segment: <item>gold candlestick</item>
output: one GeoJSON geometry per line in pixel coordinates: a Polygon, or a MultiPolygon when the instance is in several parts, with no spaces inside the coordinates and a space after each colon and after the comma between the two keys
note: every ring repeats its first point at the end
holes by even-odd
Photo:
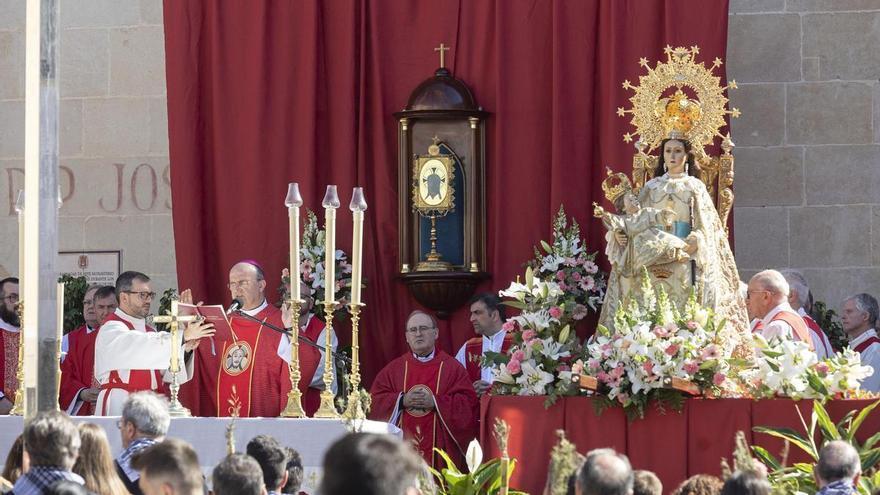
{"type": "Polygon", "coordinates": [[[180,385],[177,376],[180,369],[180,360],[179,323],[188,323],[197,320],[199,317],[195,315],[183,316],[178,316],[178,301],[172,299],[170,313],[166,315],[153,317],[152,321],[155,323],[168,323],[171,331],[171,356],[169,369],[172,375],[172,380],[170,390],[170,396],[169,412],[171,417],[190,417],[191,413],[188,409],[180,403],[178,397],[180,385]]]}
{"type": "MultiPolygon", "coordinates": [[[[295,299],[289,299],[289,307],[292,312],[291,345],[291,360],[289,365],[290,379],[292,388],[288,394],[287,402],[285,408],[281,413],[281,417],[298,418],[303,418],[307,416],[302,405],[302,394],[298,385],[301,378],[298,355],[299,344],[298,340],[299,336],[299,327],[300,311],[304,301],[295,299]]],[[[291,284],[293,284],[293,278],[291,275],[291,284]]]]}
{"type": "Polygon", "coordinates": [[[23,316],[24,314],[23,301],[19,300],[16,309],[18,313],[20,321],[18,357],[18,361],[16,369],[16,379],[18,383],[14,397],[13,406],[9,413],[10,415],[23,416],[24,412],[24,402],[23,385],[24,381],[23,362],[24,338],[24,325],[23,316]]]}
{"type": "Polygon", "coordinates": [[[336,302],[334,301],[324,301],[325,331],[325,367],[323,375],[324,390],[320,394],[321,401],[319,409],[314,415],[315,418],[338,418],[339,416],[334,403],[334,394],[332,390],[332,386],[334,378],[334,368],[332,358],[332,338],[333,312],[336,302]]]}
{"type": "Polygon", "coordinates": [[[352,369],[350,375],[350,383],[351,389],[347,402],[345,416],[350,419],[366,419],[366,415],[359,387],[361,377],[359,371],[359,314],[361,309],[364,305],[361,303],[351,303],[350,310],[352,325],[352,369]]]}

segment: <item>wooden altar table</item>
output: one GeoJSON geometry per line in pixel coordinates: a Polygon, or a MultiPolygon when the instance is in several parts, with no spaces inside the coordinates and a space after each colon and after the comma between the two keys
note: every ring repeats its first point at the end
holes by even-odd
{"type": "MultiPolygon", "coordinates": [[[[621,408],[610,408],[597,416],[590,397],[564,397],[548,409],[544,409],[544,397],[484,396],[481,401],[481,423],[480,439],[485,459],[501,456],[491,434],[495,417],[504,418],[510,424],[509,455],[517,460],[517,467],[511,479],[511,486],[535,494],[541,494],[545,482],[550,451],[557,441],[555,431],[562,428],[581,453],[595,448],[610,447],[628,455],[634,469],[647,469],[656,473],[664,485],[664,493],[669,493],[682,481],[695,474],[704,473],[720,475],[720,460],[726,457],[731,465],[735,432],[741,430],[750,444],[761,445],[778,458],[784,442],[771,436],[752,432],[752,426],[783,426],[803,431],[796,407],[800,410],[809,425],[813,401],[794,401],[787,399],[754,401],[743,399],[686,399],[682,411],[667,410],[665,414],[655,408],[646,412],[645,418],[629,422],[621,408]]],[[[826,406],[833,421],[838,421],[850,410],[863,408],[873,402],[869,400],[842,400],[828,402],[826,406]]],[[[880,408],[874,410],[859,430],[857,438],[861,442],[880,430],[880,408]]],[[[789,463],[809,461],[796,446],[790,448],[789,463]]]]}

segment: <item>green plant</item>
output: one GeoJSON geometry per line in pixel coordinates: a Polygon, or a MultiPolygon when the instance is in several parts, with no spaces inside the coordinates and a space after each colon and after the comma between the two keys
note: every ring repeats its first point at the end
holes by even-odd
{"type": "MultiPolygon", "coordinates": [[[[157,315],[163,315],[168,314],[170,311],[172,301],[178,299],[177,289],[172,287],[165,290],[161,296],[157,315]]],[[[157,323],[156,326],[157,331],[171,331],[168,323],[157,323]]]]}
{"type": "Polygon", "coordinates": [[[811,316],[826,333],[833,348],[838,350],[847,348],[848,340],[841,323],[835,311],[827,307],[827,304],[821,301],[815,301],[812,306],[811,312],[811,316]]]}
{"type": "MultiPolygon", "coordinates": [[[[467,457],[468,467],[468,473],[461,472],[445,451],[435,447],[434,451],[441,456],[446,464],[446,468],[439,471],[429,468],[437,482],[437,495],[477,495],[487,494],[491,495],[499,493],[502,481],[502,476],[510,477],[515,467],[516,459],[510,459],[506,469],[502,468],[504,464],[501,459],[495,458],[481,464],[482,458],[482,451],[477,441],[473,440],[468,447],[467,457]]],[[[527,495],[526,493],[513,490],[508,490],[510,495],[527,495]]]]}
{"type": "Polygon", "coordinates": [[[65,335],[85,323],[83,312],[83,300],[89,284],[85,276],[76,277],[68,274],[64,274],[58,278],[58,283],[64,283],[64,321],[63,327],[65,335]]]}
{"type": "Polygon", "coordinates": [[[804,451],[812,458],[814,463],[794,463],[790,466],[786,466],[784,461],[779,461],[765,449],[759,446],[752,446],[752,452],[768,467],[768,477],[775,490],[785,493],[793,493],[797,492],[814,493],[817,489],[813,473],[814,464],[818,459],[819,448],[816,441],[817,425],[822,438],[826,440],[842,440],[851,443],[859,453],[862,466],[862,477],[857,488],[860,494],[871,495],[880,485],[880,447],[875,447],[880,441],[880,433],[875,433],[861,445],[855,438],[857,431],[872,412],[880,404],[880,399],[858,411],[852,410],[838,423],[833,422],[821,401],[814,401],[810,424],[807,425],[798,408],[797,410],[804,428],[804,435],[790,428],[766,427],[762,426],[754,427],[753,431],[780,438],[804,451]]]}

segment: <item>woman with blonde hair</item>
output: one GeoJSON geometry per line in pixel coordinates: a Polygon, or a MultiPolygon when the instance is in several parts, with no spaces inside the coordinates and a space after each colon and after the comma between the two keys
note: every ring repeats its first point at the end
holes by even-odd
{"type": "Polygon", "coordinates": [[[129,495],[128,491],[116,472],[108,440],[104,431],[100,426],[90,423],[80,423],[78,427],[81,438],[81,445],[78,457],[72,471],[85,479],[85,487],[99,495],[129,495]]]}

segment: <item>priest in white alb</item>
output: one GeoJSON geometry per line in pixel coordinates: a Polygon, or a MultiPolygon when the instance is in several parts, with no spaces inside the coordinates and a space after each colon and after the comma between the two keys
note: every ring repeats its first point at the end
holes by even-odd
{"type": "MultiPolygon", "coordinates": [[[[147,390],[167,395],[166,383],[171,382],[172,376],[169,370],[172,352],[172,335],[168,332],[158,332],[145,322],[156,292],[152,291],[149,277],[140,272],[126,271],[117,278],[116,289],[119,305],[115,312],[109,315],[98,331],[95,349],[95,377],[101,389],[97,399],[95,415],[104,416],[120,415],[124,403],[130,393],[147,390]]],[[[181,355],[195,348],[199,338],[213,336],[214,329],[212,324],[192,322],[180,333],[183,341],[174,344],[181,347],[181,355]]],[[[191,355],[178,373],[178,382],[183,383],[192,376],[192,360],[191,355]]]]}

